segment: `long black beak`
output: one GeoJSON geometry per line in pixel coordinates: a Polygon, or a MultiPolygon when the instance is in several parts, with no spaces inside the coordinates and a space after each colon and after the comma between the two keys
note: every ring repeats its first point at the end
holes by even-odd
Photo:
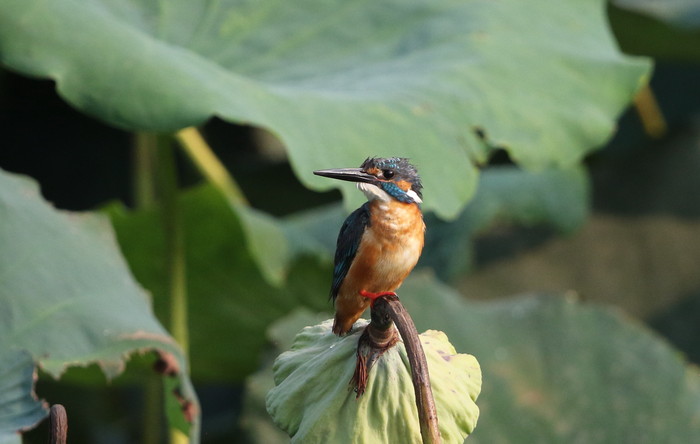
{"type": "Polygon", "coordinates": [[[375,183],[378,179],[376,177],[363,171],[359,168],[340,168],[336,169],[319,170],[312,172],[316,175],[353,182],[375,183]]]}

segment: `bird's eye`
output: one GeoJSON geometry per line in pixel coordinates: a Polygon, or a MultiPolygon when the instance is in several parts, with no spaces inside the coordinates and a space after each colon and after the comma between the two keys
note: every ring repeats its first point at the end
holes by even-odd
{"type": "Polygon", "coordinates": [[[382,171],[383,177],[386,179],[391,179],[393,176],[394,178],[394,171],[387,169],[383,170],[382,171]]]}

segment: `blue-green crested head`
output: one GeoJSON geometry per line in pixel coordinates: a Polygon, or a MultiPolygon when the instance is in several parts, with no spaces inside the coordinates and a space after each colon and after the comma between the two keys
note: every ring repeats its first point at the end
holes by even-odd
{"type": "Polygon", "coordinates": [[[363,171],[377,179],[372,184],[376,186],[393,198],[399,201],[409,203],[418,203],[422,202],[422,185],[416,168],[410,163],[408,158],[397,157],[385,158],[378,158],[367,158],[359,168],[363,171]]]}
{"type": "Polygon", "coordinates": [[[399,157],[384,158],[372,157],[365,160],[359,168],[338,168],[313,171],[315,175],[341,180],[355,182],[360,190],[371,200],[377,199],[387,201],[392,199],[406,203],[422,203],[422,183],[415,167],[409,163],[408,159],[399,157]]]}

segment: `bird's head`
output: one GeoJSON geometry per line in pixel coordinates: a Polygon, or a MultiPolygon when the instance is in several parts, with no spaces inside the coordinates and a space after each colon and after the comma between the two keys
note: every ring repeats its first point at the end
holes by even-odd
{"type": "Polygon", "coordinates": [[[422,203],[421,195],[422,183],[415,167],[409,163],[407,158],[391,157],[393,158],[367,158],[359,168],[343,168],[313,171],[316,175],[349,181],[356,182],[359,189],[363,191],[369,200],[377,199],[388,201],[392,199],[406,203],[422,203]]]}

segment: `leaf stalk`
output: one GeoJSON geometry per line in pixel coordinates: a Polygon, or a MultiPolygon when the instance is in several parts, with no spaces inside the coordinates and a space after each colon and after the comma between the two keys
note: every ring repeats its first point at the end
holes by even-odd
{"type": "Polygon", "coordinates": [[[248,206],[250,205],[240,187],[232,176],[207,143],[197,128],[193,127],[189,127],[178,131],[174,136],[184,151],[204,177],[224,194],[232,203],[248,206]]]}
{"type": "MultiPolygon", "coordinates": [[[[385,338],[387,329],[387,322],[391,328],[391,321],[395,324],[404,343],[409,361],[419,419],[421,435],[423,444],[438,444],[442,442],[438,424],[437,412],[431,386],[426,358],[415,326],[410,316],[396,296],[385,296],[376,300],[371,311],[372,320],[363,334],[367,333],[370,338],[374,336],[385,338]]],[[[377,347],[380,351],[379,355],[388,348],[394,345],[395,341],[391,345],[381,344],[377,347]]],[[[358,367],[365,364],[360,362],[360,348],[362,341],[362,337],[358,346],[358,367]]],[[[364,370],[366,382],[366,375],[371,365],[364,369],[360,369],[360,375],[364,370]]]]}

